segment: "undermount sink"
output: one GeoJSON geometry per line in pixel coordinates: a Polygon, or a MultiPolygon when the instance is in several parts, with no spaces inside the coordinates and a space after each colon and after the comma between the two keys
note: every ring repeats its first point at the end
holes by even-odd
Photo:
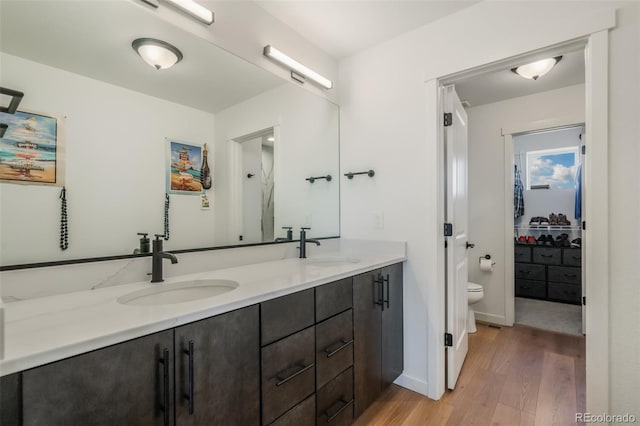
{"type": "Polygon", "coordinates": [[[126,305],[146,306],[174,304],[214,297],[231,291],[235,289],[240,285],[236,282],[230,280],[211,279],[207,280],[194,280],[163,284],[157,284],[152,287],[130,293],[123,296],[117,299],[118,303],[126,305]]]}
{"type": "Polygon", "coordinates": [[[329,267],[338,266],[349,264],[355,264],[360,262],[360,259],[350,257],[342,256],[323,256],[319,257],[306,258],[302,262],[308,265],[329,267]]]}

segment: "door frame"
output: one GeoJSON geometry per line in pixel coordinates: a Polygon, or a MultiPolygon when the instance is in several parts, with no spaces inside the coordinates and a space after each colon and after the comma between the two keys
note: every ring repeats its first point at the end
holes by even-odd
{"type": "MultiPolygon", "coordinates": [[[[515,250],[513,242],[513,233],[515,222],[513,215],[514,208],[513,203],[513,190],[514,182],[513,165],[514,151],[513,136],[543,131],[574,127],[586,124],[581,114],[576,114],[570,110],[566,116],[551,120],[546,120],[542,122],[530,122],[502,128],[503,148],[505,167],[504,191],[505,201],[504,205],[505,229],[504,249],[505,259],[515,259],[515,250]]],[[[504,325],[513,326],[515,322],[515,290],[513,285],[507,285],[515,282],[514,262],[505,262],[504,268],[505,296],[505,321],[504,325]]],[[[585,199],[589,197],[587,187],[585,183],[585,199]]],[[[586,288],[587,277],[585,275],[583,284],[586,288]]],[[[582,324],[582,330],[585,331],[585,324],[582,324]]],[[[581,220],[587,220],[585,215],[581,220]]]]}
{"type": "MultiPolygon", "coordinates": [[[[586,286],[585,295],[589,308],[586,314],[586,322],[589,332],[586,342],[586,408],[588,412],[609,412],[609,326],[608,193],[608,100],[609,29],[603,29],[580,39],[585,45],[585,125],[589,140],[589,150],[585,159],[584,182],[590,193],[584,202],[584,217],[589,219],[584,237],[584,272],[587,282],[599,284],[586,286]]],[[[439,168],[437,172],[439,194],[436,200],[437,213],[440,220],[444,218],[443,182],[445,178],[443,168],[444,127],[442,121],[442,99],[437,88],[445,85],[447,80],[474,72],[484,72],[518,56],[498,60],[491,64],[446,75],[427,82],[427,96],[435,95],[436,103],[429,108],[438,124],[436,138],[439,168]]],[[[437,382],[431,387],[438,398],[443,395],[446,387],[444,344],[437,348],[432,378],[437,382]]],[[[440,287],[438,326],[434,329],[437,334],[430,342],[442,341],[445,331],[445,319],[444,315],[446,304],[445,292],[443,283],[440,287]]],[[[440,282],[444,283],[444,244],[439,244],[437,255],[437,274],[440,282]]],[[[543,52],[556,47],[566,46],[577,41],[571,40],[555,46],[549,46],[538,51],[543,52]]],[[[443,221],[435,225],[441,228],[443,221]]]]}

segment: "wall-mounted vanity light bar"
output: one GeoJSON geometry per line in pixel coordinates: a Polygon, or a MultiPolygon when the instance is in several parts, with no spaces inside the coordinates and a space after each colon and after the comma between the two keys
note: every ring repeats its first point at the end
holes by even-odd
{"type": "MultiPolygon", "coordinates": [[[[214,12],[191,0],[162,0],[165,2],[185,13],[210,26],[214,21],[214,12]]],[[[158,0],[140,0],[143,2],[155,8],[159,6],[158,0]]]]}
{"type": "Polygon", "coordinates": [[[304,82],[299,77],[300,75],[312,80],[326,89],[331,89],[333,86],[333,82],[283,53],[270,45],[264,46],[263,54],[267,57],[288,67],[292,72],[292,77],[298,81],[304,82]],[[298,78],[293,77],[296,73],[298,78]]]}

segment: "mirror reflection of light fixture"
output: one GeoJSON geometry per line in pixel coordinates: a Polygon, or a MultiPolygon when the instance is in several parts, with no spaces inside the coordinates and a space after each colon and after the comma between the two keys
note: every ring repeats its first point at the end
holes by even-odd
{"type": "Polygon", "coordinates": [[[206,8],[192,0],[164,0],[168,3],[180,10],[188,14],[202,22],[210,26],[214,21],[214,13],[210,10],[206,8]]]}
{"type": "Polygon", "coordinates": [[[151,38],[140,38],[132,41],[132,47],[146,63],[158,70],[162,69],[166,69],[171,67],[183,59],[183,55],[175,46],[163,41],[151,38]]]}
{"type": "Polygon", "coordinates": [[[332,81],[328,79],[293,59],[270,45],[264,46],[263,55],[286,66],[291,70],[292,78],[304,84],[304,78],[300,78],[299,76],[307,77],[327,89],[331,89],[333,85],[332,81]]]}
{"type": "Polygon", "coordinates": [[[534,62],[516,67],[511,69],[511,71],[527,79],[531,79],[536,80],[540,77],[548,73],[562,58],[562,56],[556,56],[558,57],[544,59],[534,62]]]}

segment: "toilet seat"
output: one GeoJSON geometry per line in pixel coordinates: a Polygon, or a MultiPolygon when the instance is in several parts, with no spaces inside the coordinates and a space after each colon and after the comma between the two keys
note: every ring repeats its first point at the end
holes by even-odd
{"type": "Polygon", "coordinates": [[[469,282],[468,283],[468,292],[481,292],[483,291],[483,287],[480,285],[475,283],[469,282]]]}

